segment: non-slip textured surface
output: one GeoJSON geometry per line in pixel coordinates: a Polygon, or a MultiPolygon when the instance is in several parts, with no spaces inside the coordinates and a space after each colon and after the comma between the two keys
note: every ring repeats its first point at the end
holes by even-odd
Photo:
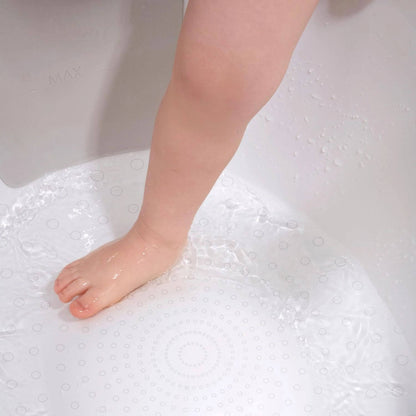
{"type": "Polygon", "coordinates": [[[127,231],[139,212],[149,154],[145,152],[109,157],[55,173],[18,190],[5,190],[0,207],[0,415],[52,416],[135,415],[371,416],[416,416],[416,365],[399,329],[360,265],[339,245],[301,214],[228,172],[223,173],[196,216],[183,257],[171,270],[133,292],[120,302],[88,320],[76,320],[53,292],[53,282],[62,266],[127,231]]]}

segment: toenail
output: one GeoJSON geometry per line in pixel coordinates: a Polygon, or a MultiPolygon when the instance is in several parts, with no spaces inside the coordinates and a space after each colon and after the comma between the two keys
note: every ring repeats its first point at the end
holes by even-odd
{"type": "Polygon", "coordinates": [[[88,309],[88,305],[84,305],[80,302],[78,300],[78,304],[81,306],[78,308],[80,311],[86,311],[84,310],[88,309]]]}

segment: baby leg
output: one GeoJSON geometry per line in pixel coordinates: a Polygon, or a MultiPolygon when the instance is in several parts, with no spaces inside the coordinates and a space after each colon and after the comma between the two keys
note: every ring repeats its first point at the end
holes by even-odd
{"type": "Polygon", "coordinates": [[[286,71],[292,52],[316,5],[318,0],[190,0],[180,33],[170,82],[159,108],[154,128],[143,202],[137,221],[126,235],[101,247],[84,257],[66,266],[55,281],[55,291],[63,302],[71,302],[70,313],[79,318],[87,318],[117,302],[129,293],[170,268],[178,259],[186,242],[188,232],[197,211],[219,176],[238,148],[247,125],[254,115],[266,104],[278,87],[286,71]]]}

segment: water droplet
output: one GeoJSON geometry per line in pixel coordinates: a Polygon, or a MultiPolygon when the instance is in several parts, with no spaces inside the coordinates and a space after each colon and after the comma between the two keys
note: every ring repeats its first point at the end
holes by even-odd
{"type": "Polygon", "coordinates": [[[328,147],[326,146],[322,146],[321,149],[321,153],[327,153],[328,151],[328,147]]]}
{"type": "Polygon", "coordinates": [[[343,164],[341,160],[339,159],[335,159],[333,162],[335,166],[339,167],[343,166],[343,164]]]}

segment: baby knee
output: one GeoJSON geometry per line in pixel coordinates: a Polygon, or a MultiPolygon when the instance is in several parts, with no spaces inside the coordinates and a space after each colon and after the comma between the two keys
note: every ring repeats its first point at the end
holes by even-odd
{"type": "Polygon", "coordinates": [[[173,73],[174,80],[178,82],[183,93],[208,109],[226,114],[234,114],[248,121],[265,105],[277,89],[286,70],[287,64],[269,67],[249,56],[216,48],[194,46],[181,51],[177,51],[173,73]]]}

